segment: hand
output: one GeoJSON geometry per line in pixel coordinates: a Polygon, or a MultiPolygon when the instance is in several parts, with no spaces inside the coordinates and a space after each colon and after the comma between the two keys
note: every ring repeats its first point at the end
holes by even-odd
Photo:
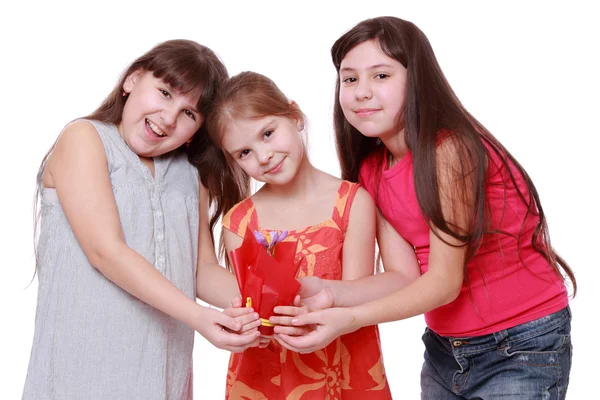
{"type": "MultiPolygon", "coordinates": [[[[202,315],[198,318],[198,322],[195,329],[210,342],[216,347],[233,352],[243,352],[246,348],[258,345],[260,335],[258,331],[248,332],[244,334],[234,333],[242,330],[243,323],[219,311],[197,305],[202,308],[202,315]]],[[[247,310],[243,310],[247,313],[252,313],[247,310]]]]}
{"type": "Polygon", "coordinates": [[[316,311],[334,307],[335,301],[335,296],[333,291],[329,284],[329,281],[314,277],[306,277],[298,278],[298,281],[302,284],[299,294],[301,298],[301,303],[306,306],[307,306],[310,311],[316,311]]]}
{"type": "Polygon", "coordinates": [[[236,332],[242,334],[251,333],[255,330],[257,330],[261,323],[258,313],[254,312],[252,308],[242,307],[242,303],[240,297],[236,297],[230,302],[231,306],[222,311],[227,315],[233,318],[242,324],[242,327],[236,332]]]}
{"type": "Polygon", "coordinates": [[[259,338],[258,345],[256,345],[260,348],[265,348],[269,345],[273,338],[273,336],[263,336],[262,334],[259,338]]]}
{"type": "Polygon", "coordinates": [[[299,315],[291,320],[292,325],[297,326],[313,325],[315,328],[303,336],[293,336],[281,333],[275,334],[275,339],[284,347],[292,351],[303,353],[309,353],[321,349],[325,347],[338,337],[344,334],[352,332],[359,328],[351,308],[330,308],[325,310],[299,315]]]}
{"type": "Polygon", "coordinates": [[[284,334],[292,336],[300,336],[305,335],[313,330],[313,326],[292,326],[292,321],[297,315],[305,314],[309,312],[308,306],[301,306],[301,300],[300,296],[296,296],[293,306],[278,306],[274,308],[274,313],[279,315],[270,317],[269,322],[275,325],[274,330],[275,334],[284,334]]]}

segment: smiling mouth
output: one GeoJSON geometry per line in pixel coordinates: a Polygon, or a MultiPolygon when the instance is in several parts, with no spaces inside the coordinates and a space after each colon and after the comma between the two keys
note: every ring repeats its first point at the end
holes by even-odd
{"type": "Polygon", "coordinates": [[[266,171],[265,170],[265,174],[269,174],[278,172],[281,168],[282,164],[284,160],[283,159],[273,167],[266,171]]]}
{"type": "Polygon", "coordinates": [[[161,137],[165,137],[166,135],[166,133],[158,127],[158,126],[148,119],[146,119],[146,123],[150,129],[156,136],[161,137]]]}
{"type": "Polygon", "coordinates": [[[360,117],[364,117],[372,115],[381,110],[379,109],[363,108],[365,109],[361,109],[355,110],[355,113],[360,117]]]}

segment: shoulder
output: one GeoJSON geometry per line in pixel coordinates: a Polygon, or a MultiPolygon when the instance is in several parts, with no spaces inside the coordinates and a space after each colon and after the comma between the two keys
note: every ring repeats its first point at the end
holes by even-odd
{"type": "Polygon", "coordinates": [[[87,141],[92,140],[99,138],[99,134],[97,130],[93,124],[89,121],[85,120],[75,120],[67,125],[60,134],[57,144],[62,143],[70,143],[74,141],[87,141]]]}
{"type": "Polygon", "coordinates": [[[344,231],[350,219],[351,220],[356,219],[358,215],[360,218],[365,214],[369,214],[375,210],[373,202],[368,192],[357,183],[348,181],[342,181],[338,190],[335,208],[339,217],[339,220],[335,220],[344,231]]]}
{"type": "Polygon", "coordinates": [[[368,191],[373,192],[374,190],[375,182],[375,178],[378,172],[381,168],[383,160],[384,150],[383,145],[381,148],[368,155],[361,163],[359,170],[358,182],[368,191]]]}
{"type": "Polygon", "coordinates": [[[355,185],[355,194],[351,202],[351,217],[353,212],[375,212],[375,205],[373,200],[371,196],[365,189],[361,187],[357,184],[353,184],[355,185]]]}
{"type": "Polygon", "coordinates": [[[96,154],[100,157],[100,154],[104,155],[104,147],[97,130],[90,122],[82,120],[77,120],[67,125],[63,130],[58,138],[49,161],[49,167],[53,159],[76,158],[86,158],[84,156],[96,154]]]}
{"type": "Polygon", "coordinates": [[[485,143],[485,139],[481,133],[475,131],[469,132],[456,132],[443,129],[438,133],[436,145],[436,158],[437,162],[459,162],[463,164],[477,162],[478,155],[487,156],[488,149],[485,143]]]}
{"type": "Polygon", "coordinates": [[[254,205],[251,199],[249,198],[243,200],[232,207],[225,215],[222,220],[222,227],[242,237],[244,236],[247,227],[254,216],[254,205]]]}

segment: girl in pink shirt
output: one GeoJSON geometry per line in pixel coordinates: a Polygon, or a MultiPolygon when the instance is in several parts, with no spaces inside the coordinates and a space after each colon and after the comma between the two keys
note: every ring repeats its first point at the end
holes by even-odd
{"type": "MultiPolygon", "coordinates": [[[[426,350],[421,377],[422,399],[565,398],[571,362],[570,313],[563,273],[569,278],[576,293],[576,281],[567,263],[551,247],[546,220],[535,185],[520,164],[461,104],[442,73],[427,38],[414,24],[397,18],[383,17],[362,21],[335,42],[331,54],[338,74],[334,116],[337,145],[343,179],[361,182],[373,198],[379,210],[377,238],[386,273],[350,282],[336,282],[310,278],[303,279],[303,303],[314,312],[276,321],[281,324],[312,325],[316,328],[304,336],[277,335],[277,340],[289,349],[304,352],[321,348],[339,336],[365,326],[412,317],[424,313],[428,327],[423,337],[426,350]]],[[[280,307],[276,312],[293,315],[299,311],[280,307]]]]}

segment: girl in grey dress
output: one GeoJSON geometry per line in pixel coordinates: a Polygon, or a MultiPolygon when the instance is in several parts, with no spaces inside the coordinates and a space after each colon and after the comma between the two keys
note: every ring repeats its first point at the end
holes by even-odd
{"type": "Polygon", "coordinates": [[[242,309],[225,314],[196,304],[196,296],[202,297],[208,285],[199,279],[214,275],[216,284],[227,272],[217,267],[207,221],[207,192],[199,182],[198,171],[188,161],[188,153],[198,155],[204,148],[206,139],[202,126],[209,104],[221,81],[227,77],[226,69],[211,50],[192,41],[175,40],[160,44],[138,59],[128,68],[116,88],[92,115],[68,124],[42,163],[38,177],[40,220],[37,259],[39,285],[33,346],[23,395],[23,399],[177,399],[192,399],[192,349],[195,329],[218,347],[232,351],[241,351],[257,342],[258,332],[239,334],[260,322],[254,312],[242,309]]]}

